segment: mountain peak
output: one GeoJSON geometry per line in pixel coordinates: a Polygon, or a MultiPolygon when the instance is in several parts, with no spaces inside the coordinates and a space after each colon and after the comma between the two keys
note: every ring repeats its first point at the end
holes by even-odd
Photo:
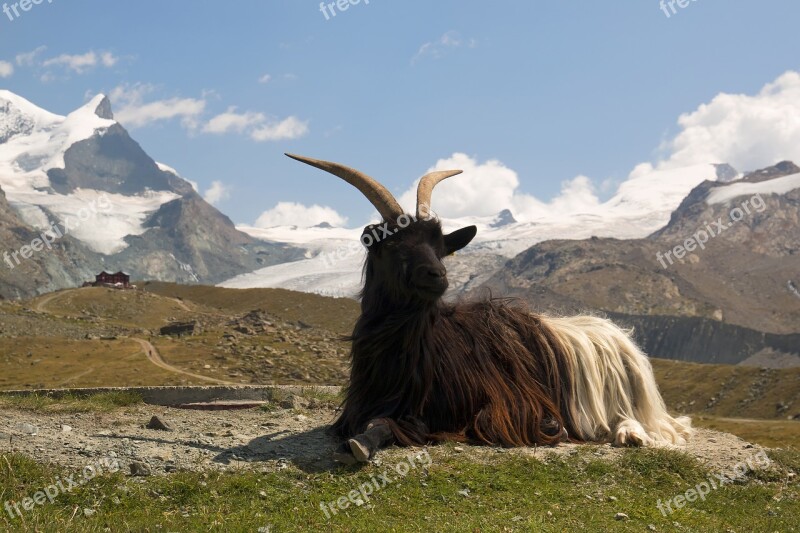
{"type": "Polygon", "coordinates": [[[800,173],[800,168],[791,161],[786,160],[780,162],[773,166],[751,172],[743,177],[741,181],[755,183],[772,180],[773,179],[800,173]]]}
{"type": "Polygon", "coordinates": [[[49,112],[8,90],[0,90],[0,145],[18,134],[29,134],[37,128],[54,124],[64,118],[49,112]]]}
{"type": "Polygon", "coordinates": [[[497,216],[494,221],[489,226],[493,228],[498,228],[513,224],[517,222],[512,213],[509,209],[503,209],[497,216]]]}
{"type": "Polygon", "coordinates": [[[735,168],[728,164],[714,164],[715,170],[716,168],[717,181],[724,183],[732,181],[739,177],[739,172],[735,168]]]}
{"type": "Polygon", "coordinates": [[[110,120],[114,120],[114,117],[110,101],[106,95],[100,94],[95,97],[92,101],[92,103],[98,100],[100,100],[98,104],[95,108],[94,112],[99,118],[110,120]]]}

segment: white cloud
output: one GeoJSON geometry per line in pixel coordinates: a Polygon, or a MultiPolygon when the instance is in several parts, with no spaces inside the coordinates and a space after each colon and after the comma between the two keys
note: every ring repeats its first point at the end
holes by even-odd
{"type": "Polygon", "coordinates": [[[334,226],[344,227],[348,220],[330,207],[316,205],[308,206],[292,202],[280,202],[273,208],[262,213],[255,223],[255,227],[266,228],[278,226],[290,226],[311,227],[326,222],[334,226]]]}
{"type": "Polygon", "coordinates": [[[132,86],[124,85],[114,88],[108,95],[114,107],[116,120],[125,126],[132,128],[139,127],[161,121],[176,119],[181,119],[183,125],[191,130],[197,128],[199,118],[205,110],[206,99],[186,98],[176,97],[145,102],[145,97],[155,91],[155,87],[148,84],[137,84],[132,86]]]}
{"type": "Polygon", "coordinates": [[[15,60],[18,66],[33,66],[36,62],[37,57],[46,50],[46,46],[40,46],[35,49],[29,52],[23,53],[16,55],[15,60]]]}
{"type": "MultiPolygon", "coordinates": [[[[490,160],[482,163],[463,153],[455,153],[451,157],[440,160],[427,171],[461,169],[463,174],[445,180],[436,187],[432,201],[433,212],[444,218],[455,218],[467,216],[489,216],[498,214],[502,209],[511,209],[518,221],[526,221],[540,217],[546,213],[559,215],[590,210],[600,204],[592,181],[585,175],[563,182],[560,194],[549,202],[545,202],[518,190],[520,182],[517,173],[497,160],[490,160]]],[[[414,213],[418,180],[397,199],[407,211],[414,213]]]]}
{"type": "Polygon", "coordinates": [[[251,112],[238,113],[235,107],[230,107],[227,111],[214,117],[205,124],[202,129],[203,133],[223,134],[231,132],[240,133],[245,133],[252,139],[256,141],[272,141],[296,139],[305,135],[308,131],[308,123],[292,116],[282,120],[269,120],[263,113],[251,112]]]}
{"type": "Polygon", "coordinates": [[[233,131],[240,133],[255,126],[262,124],[267,118],[261,113],[250,112],[240,113],[236,113],[236,107],[230,107],[227,111],[212,118],[203,128],[203,132],[221,134],[233,131]]]}
{"type": "MultiPolygon", "coordinates": [[[[578,176],[563,183],[559,195],[546,202],[519,191],[519,179],[516,172],[494,159],[482,163],[460,152],[436,163],[430,170],[463,169],[466,174],[451,178],[436,187],[432,207],[441,217],[480,216],[493,215],[506,208],[511,208],[518,220],[533,220],[542,216],[561,216],[592,211],[601,205],[596,192],[598,188],[604,192],[624,191],[643,186],[631,182],[659,170],[679,169],[713,163],[728,163],[740,171],[757,170],[787,159],[800,164],[800,72],[789,71],[767,84],[755,95],[721,93],[692,112],[681,115],[678,120],[680,132],[661,146],[663,155],[657,162],[644,162],[635,166],[626,178],[618,181],[611,178],[601,179],[599,187],[587,176],[578,176]]],[[[416,183],[400,197],[401,204],[408,209],[415,208],[416,183]]]]}
{"type": "MultiPolygon", "coordinates": [[[[433,210],[443,217],[477,216],[492,215],[511,206],[514,193],[520,184],[517,173],[496,160],[490,160],[484,163],[479,163],[468,155],[461,153],[455,153],[451,157],[440,160],[427,171],[461,169],[465,174],[450,178],[437,186],[434,193],[433,210]]],[[[411,188],[397,199],[408,212],[414,212],[416,198],[416,188],[419,180],[416,180],[411,188]]]]}
{"type": "MultiPolygon", "coordinates": [[[[76,73],[81,74],[99,65],[106,67],[113,67],[119,59],[109,52],[104,52],[98,53],[94,51],[90,51],[83,54],[77,54],[73,55],[67,54],[63,54],[46,60],[42,62],[42,66],[46,68],[51,67],[63,67],[76,73]]],[[[35,55],[31,60],[35,60],[35,55]]]]}
{"type": "Polygon", "coordinates": [[[281,121],[267,123],[252,131],[250,135],[253,140],[260,141],[273,141],[297,139],[307,134],[309,130],[308,125],[308,121],[303,121],[293,116],[291,116],[281,121]]]}
{"type": "Polygon", "coordinates": [[[229,198],[230,194],[229,189],[226,185],[219,181],[213,181],[209,189],[207,189],[203,196],[206,202],[212,205],[216,205],[220,202],[229,198]]]}
{"type": "Polygon", "coordinates": [[[657,164],[658,168],[676,168],[699,163],[728,163],[740,171],[752,170],[771,165],[785,159],[791,159],[800,163],[800,72],[789,71],[766,85],[757,95],[719,93],[710,103],[699,106],[695,111],[681,115],[677,121],[682,130],[671,140],[663,144],[662,149],[666,154],[665,158],[657,164]]]}
{"type": "Polygon", "coordinates": [[[263,74],[257,81],[261,84],[266,84],[270,82],[272,78],[273,77],[269,74],[263,74]]]}
{"type": "Polygon", "coordinates": [[[0,60],[0,78],[6,78],[11,76],[14,72],[14,67],[12,63],[5,61],[0,60]]]}
{"type": "Polygon", "coordinates": [[[114,66],[118,62],[118,58],[109,52],[103,52],[100,57],[100,61],[102,65],[109,68],[114,66]]]}
{"type": "Polygon", "coordinates": [[[465,42],[457,31],[448,31],[437,40],[425,43],[421,46],[416,54],[412,59],[412,64],[424,58],[438,59],[443,57],[452,50],[466,46],[473,48],[477,47],[477,40],[471,39],[465,42]]]}

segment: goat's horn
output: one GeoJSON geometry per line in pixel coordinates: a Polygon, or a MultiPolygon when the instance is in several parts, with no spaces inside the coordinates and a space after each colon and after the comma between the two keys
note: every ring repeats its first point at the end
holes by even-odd
{"type": "Polygon", "coordinates": [[[451,170],[447,171],[442,171],[432,172],[422,177],[419,183],[417,191],[417,218],[428,218],[430,215],[430,205],[433,188],[440,182],[445,179],[462,173],[462,170],[451,170]]]}
{"type": "Polygon", "coordinates": [[[390,192],[382,185],[371,177],[356,170],[337,163],[313,159],[287,153],[288,157],[326,171],[339,177],[357,188],[361,193],[365,195],[386,221],[394,221],[400,216],[405,212],[390,192]]]}

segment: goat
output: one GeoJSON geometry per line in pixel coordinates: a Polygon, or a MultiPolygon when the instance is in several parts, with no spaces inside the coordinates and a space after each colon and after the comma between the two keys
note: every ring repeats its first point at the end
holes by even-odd
{"type": "Polygon", "coordinates": [[[468,245],[478,231],[474,225],[444,235],[440,222],[430,215],[430,198],[435,184],[462,171],[437,171],[420,178],[417,194],[417,216],[407,215],[388,190],[369,176],[339,164],[286,154],[290,157],[336,175],[359,189],[381,214],[384,223],[365,227],[361,241],[367,246],[360,314],[351,337],[351,372],[341,412],[330,429],[344,440],[334,454],[335,460],[349,464],[368,461],[378,449],[394,443],[408,447],[446,440],[504,447],[555,445],[567,439],[577,442],[611,442],[621,446],[684,445],[692,430],[689,418],[670,416],[657,387],[650,362],[625,332],[610,321],[593,316],[559,317],[537,315],[514,300],[487,298],[450,304],[441,299],[449,285],[443,259],[468,245]]]}

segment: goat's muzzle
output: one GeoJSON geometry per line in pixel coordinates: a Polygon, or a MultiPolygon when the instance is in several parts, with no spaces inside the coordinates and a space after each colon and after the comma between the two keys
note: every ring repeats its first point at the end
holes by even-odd
{"type": "Polygon", "coordinates": [[[445,267],[438,265],[419,265],[414,269],[411,280],[414,287],[425,295],[434,299],[443,295],[448,287],[448,282],[445,267]]]}

